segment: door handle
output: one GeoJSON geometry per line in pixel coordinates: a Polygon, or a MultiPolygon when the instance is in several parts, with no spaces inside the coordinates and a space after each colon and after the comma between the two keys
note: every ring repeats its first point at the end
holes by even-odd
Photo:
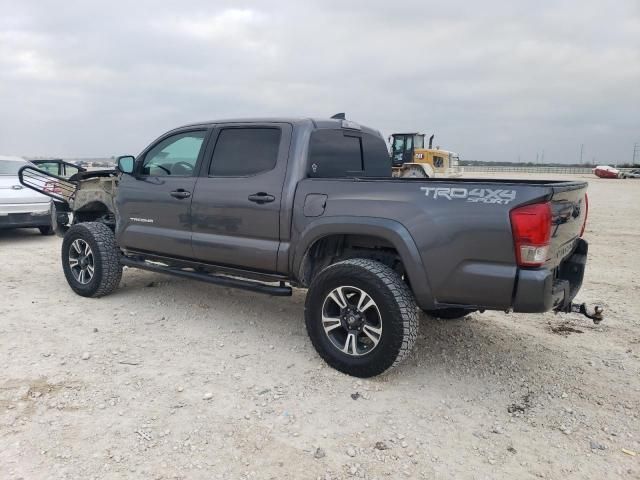
{"type": "Polygon", "coordinates": [[[171,192],[170,195],[175,198],[180,199],[185,199],[190,197],[191,196],[191,192],[189,192],[183,189],[179,189],[171,192]]]}
{"type": "Polygon", "coordinates": [[[268,194],[264,192],[259,192],[248,196],[248,200],[259,204],[269,203],[274,201],[275,197],[272,195],[268,194]]]}

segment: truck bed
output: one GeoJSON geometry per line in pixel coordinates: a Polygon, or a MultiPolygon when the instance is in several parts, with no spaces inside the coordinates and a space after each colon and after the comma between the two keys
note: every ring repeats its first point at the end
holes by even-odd
{"type": "MultiPolygon", "coordinates": [[[[510,214],[514,208],[534,203],[551,202],[553,228],[548,257],[541,270],[554,276],[561,262],[574,252],[586,216],[585,197],[587,182],[565,181],[455,178],[457,179],[358,178],[354,179],[304,179],[298,185],[294,209],[293,232],[304,236],[318,219],[304,215],[305,200],[309,194],[326,195],[325,209],[321,217],[352,221],[354,217],[375,217],[399,224],[415,243],[426,272],[426,280],[412,286],[419,302],[425,308],[459,305],[506,310],[513,307],[518,280],[527,276],[516,261],[510,214]]],[[[414,265],[404,265],[411,277],[414,265]]]]}

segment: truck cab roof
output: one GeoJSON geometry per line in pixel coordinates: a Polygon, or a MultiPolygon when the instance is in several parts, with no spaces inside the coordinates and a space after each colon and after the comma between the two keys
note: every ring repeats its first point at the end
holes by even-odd
{"type": "Polygon", "coordinates": [[[294,126],[308,126],[314,129],[346,129],[359,130],[368,133],[382,136],[379,130],[371,128],[350,120],[301,117],[243,117],[239,118],[232,118],[213,120],[187,124],[177,128],[178,129],[192,127],[213,126],[218,124],[241,123],[288,123],[294,126]]]}

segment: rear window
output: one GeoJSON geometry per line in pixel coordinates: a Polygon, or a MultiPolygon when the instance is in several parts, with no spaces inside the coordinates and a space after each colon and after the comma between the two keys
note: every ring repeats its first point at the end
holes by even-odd
{"type": "Polygon", "coordinates": [[[0,175],[17,175],[20,168],[29,164],[25,162],[16,161],[0,160],[0,175]]]}
{"type": "Polygon", "coordinates": [[[228,128],[221,131],[217,140],[209,173],[210,176],[249,176],[272,170],[276,165],[281,135],[280,128],[228,128]]]}
{"type": "Polygon", "coordinates": [[[312,133],[309,150],[310,166],[309,176],[318,177],[333,177],[354,176],[363,172],[363,160],[361,138],[356,136],[345,135],[342,130],[318,130],[312,133]]]}
{"type": "Polygon", "coordinates": [[[388,177],[392,176],[391,160],[386,143],[382,137],[370,134],[363,133],[362,140],[366,176],[371,177],[388,177]]]}
{"type": "Polygon", "coordinates": [[[382,138],[365,132],[354,132],[337,129],[323,129],[312,132],[309,148],[308,176],[316,178],[329,178],[375,176],[391,176],[391,164],[386,144],[382,138]]]}

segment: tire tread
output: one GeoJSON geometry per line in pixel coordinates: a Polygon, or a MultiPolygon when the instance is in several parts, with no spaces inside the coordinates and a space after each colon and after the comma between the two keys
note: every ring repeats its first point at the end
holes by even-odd
{"type": "MultiPolygon", "coordinates": [[[[72,288],[77,293],[83,296],[96,298],[108,295],[114,291],[118,286],[121,280],[122,274],[122,267],[120,263],[120,253],[116,243],[114,233],[107,225],[97,222],[88,222],[73,225],[65,235],[71,237],[79,233],[91,236],[98,248],[98,254],[101,274],[98,283],[97,288],[87,291],[79,291],[69,282],[72,288]]],[[[65,245],[63,242],[63,261],[65,261],[65,245]]]]}

